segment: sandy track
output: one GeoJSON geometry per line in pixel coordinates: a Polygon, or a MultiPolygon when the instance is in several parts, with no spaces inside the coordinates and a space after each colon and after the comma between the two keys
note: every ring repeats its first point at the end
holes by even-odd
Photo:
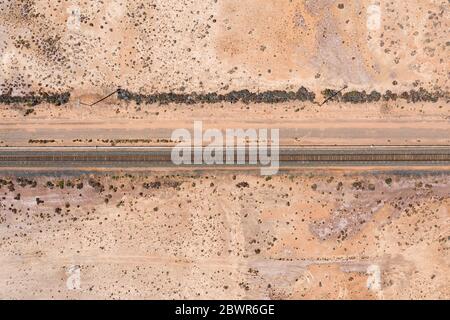
{"type": "MultiPolygon", "coordinates": [[[[431,145],[450,145],[450,122],[446,120],[424,121],[343,121],[314,120],[308,121],[291,121],[285,120],[278,123],[258,121],[245,121],[209,122],[204,120],[204,128],[215,128],[224,130],[228,128],[258,129],[263,128],[280,128],[280,143],[291,145],[431,145]]],[[[0,124],[0,137],[3,146],[30,146],[30,140],[55,140],[44,145],[109,145],[113,144],[132,145],[163,145],[170,141],[173,130],[180,128],[192,130],[193,122],[187,121],[161,121],[153,122],[140,120],[134,122],[113,120],[108,122],[86,121],[81,123],[73,121],[56,122],[52,121],[25,123],[10,123],[4,122],[0,124]]]]}

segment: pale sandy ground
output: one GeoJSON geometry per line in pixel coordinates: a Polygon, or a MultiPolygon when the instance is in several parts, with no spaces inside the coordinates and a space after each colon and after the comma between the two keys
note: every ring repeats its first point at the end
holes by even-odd
{"type": "MultiPolygon", "coordinates": [[[[401,145],[450,145],[450,105],[447,97],[435,102],[408,103],[404,100],[357,104],[329,102],[321,107],[321,91],[327,88],[403,92],[422,87],[431,92],[449,92],[450,7],[447,0],[390,1],[307,0],[173,0],[25,1],[0,1],[0,93],[22,94],[69,91],[72,97],[67,105],[0,105],[0,146],[79,145],[166,145],[173,128],[192,128],[193,120],[204,120],[205,127],[280,128],[281,143],[296,145],[362,144],[401,145]],[[121,87],[141,94],[208,92],[224,93],[233,90],[296,90],[303,85],[316,94],[316,103],[294,102],[276,104],[138,105],[112,98],[92,107],[84,106],[121,87]],[[49,143],[30,143],[30,140],[56,140],[49,143]]],[[[319,298],[345,299],[450,298],[449,221],[450,194],[448,168],[402,172],[349,168],[293,171],[267,180],[250,172],[174,172],[123,173],[93,176],[106,190],[95,189],[84,175],[56,178],[36,173],[27,176],[31,183],[24,187],[8,174],[3,174],[0,199],[0,298],[270,298],[274,299],[319,298]],[[160,188],[143,189],[142,183],[160,181],[160,188]],[[48,180],[55,184],[64,179],[65,188],[45,186],[48,180]],[[67,181],[83,182],[83,188],[67,187],[67,181]],[[245,180],[249,187],[235,186],[245,180]]]]}
{"type": "Polygon", "coordinates": [[[16,179],[1,181],[0,233],[2,238],[0,248],[0,298],[159,298],[270,298],[274,299],[315,298],[350,299],[449,298],[449,225],[450,193],[448,172],[357,172],[333,170],[309,171],[284,174],[268,179],[251,174],[200,173],[190,177],[190,173],[160,175],[122,175],[59,177],[29,177],[23,188],[16,179]]]}
{"type": "Polygon", "coordinates": [[[201,0],[129,1],[125,0],[77,1],[26,0],[26,1],[0,1],[0,69],[2,73],[0,84],[18,94],[42,89],[48,91],[72,91],[74,96],[109,93],[118,87],[149,93],[165,91],[188,92],[211,92],[243,89],[256,90],[297,88],[302,85],[318,92],[327,87],[340,88],[346,83],[350,88],[384,91],[407,90],[421,86],[430,91],[437,89],[449,91],[448,75],[449,21],[450,10],[447,0],[384,1],[314,0],[201,0]]]}

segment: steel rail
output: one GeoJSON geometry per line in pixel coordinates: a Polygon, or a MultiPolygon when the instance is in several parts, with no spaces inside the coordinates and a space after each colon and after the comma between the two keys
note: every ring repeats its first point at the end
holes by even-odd
{"type": "MultiPolygon", "coordinates": [[[[171,160],[172,147],[145,147],[141,148],[119,147],[98,148],[94,147],[75,148],[65,147],[11,148],[0,148],[0,167],[80,167],[84,166],[95,167],[158,167],[175,166],[171,160]]],[[[302,147],[284,146],[279,148],[279,158],[280,166],[295,166],[328,165],[332,166],[365,165],[407,166],[412,165],[450,165],[450,147],[442,146],[438,147],[434,146],[411,146],[397,147],[379,146],[355,147],[345,146],[323,147],[302,147]]],[[[223,157],[225,165],[259,166],[259,160],[256,164],[248,163],[251,157],[248,148],[244,150],[244,164],[236,162],[239,151],[229,153],[234,156],[235,162],[230,162],[226,162],[227,150],[223,150],[223,157]]],[[[211,167],[224,166],[221,164],[215,164],[211,167]]],[[[193,161],[194,156],[192,151],[190,156],[193,161]]]]}

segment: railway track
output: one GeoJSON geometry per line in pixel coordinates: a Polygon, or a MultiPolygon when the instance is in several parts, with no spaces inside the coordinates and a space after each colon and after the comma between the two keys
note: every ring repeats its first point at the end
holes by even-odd
{"type": "MultiPolygon", "coordinates": [[[[89,167],[100,168],[118,167],[122,168],[133,167],[175,167],[171,160],[171,154],[172,148],[168,147],[28,147],[19,148],[5,147],[0,149],[0,168],[42,168],[46,167],[59,168],[89,167]]],[[[450,146],[398,146],[394,147],[380,146],[364,146],[300,147],[282,146],[279,150],[279,156],[280,166],[286,167],[307,166],[450,166],[450,146]]],[[[245,152],[245,164],[228,163],[224,165],[209,165],[210,167],[227,166],[261,166],[249,164],[249,153],[247,148],[245,152]]],[[[185,167],[191,165],[181,165],[185,167]]]]}

